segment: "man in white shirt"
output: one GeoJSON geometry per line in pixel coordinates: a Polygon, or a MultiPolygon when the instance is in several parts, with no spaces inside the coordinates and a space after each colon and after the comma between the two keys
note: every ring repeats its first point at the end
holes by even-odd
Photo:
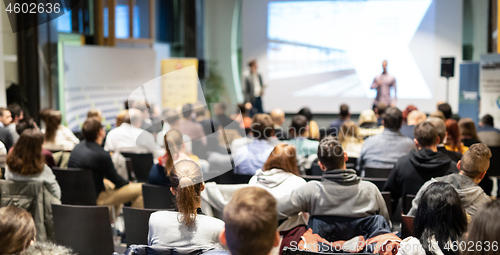
{"type": "Polygon", "coordinates": [[[261,97],[263,96],[264,88],[261,75],[257,73],[257,65],[256,60],[252,60],[248,63],[250,70],[250,75],[246,77],[243,90],[244,98],[244,102],[252,104],[253,108],[250,115],[252,116],[257,113],[263,113],[263,109],[261,97]]]}
{"type": "Polygon", "coordinates": [[[150,133],[140,128],[142,121],[142,114],[140,110],[132,108],[133,109],[128,110],[128,115],[125,116],[124,121],[120,126],[110,131],[107,136],[104,149],[107,151],[114,151],[138,153],[145,153],[149,152],[153,153],[154,158],[156,158],[164,155],[165,151],[160,146],[156,144],[154,136],[150,133]]]}

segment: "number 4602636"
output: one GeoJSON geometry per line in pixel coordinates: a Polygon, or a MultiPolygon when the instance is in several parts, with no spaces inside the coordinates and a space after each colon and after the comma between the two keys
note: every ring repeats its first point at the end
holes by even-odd
{"type": "Polygon", "coordinates": [[[16,13],[14,14],[23,13],[34,13],[32,14],[41,13],[58,13],[62,10],[61,9],[60,3],[38,3],[40,4],[32,3],[9,3],[9,4],[6,9],[7,14],[8,13],[16,13]]]}

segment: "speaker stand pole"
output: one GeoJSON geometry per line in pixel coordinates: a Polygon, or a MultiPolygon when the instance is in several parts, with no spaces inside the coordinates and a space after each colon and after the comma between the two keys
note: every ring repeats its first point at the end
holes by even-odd
{"type": "Polygon", "coordinates": [[[446,102],[449,103],[449,77],[446,77],[447,81],[446,90],[446,102]]]}

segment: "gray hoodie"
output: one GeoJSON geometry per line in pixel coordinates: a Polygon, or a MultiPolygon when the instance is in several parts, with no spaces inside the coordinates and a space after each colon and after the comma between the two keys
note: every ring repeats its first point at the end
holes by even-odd
{"type": "Polygon", "coordinates": [[[356,170],[348,169],[346,170],[338,169],[336,170],[328,170],[324,172],[321,182],[315,181],[311,181],[299,188],[294,190],[290,195],[278,200],[278,214],[280,219],[286,218],[299,212],[309,212],[312,216],[317,215],[323,215],[347,217],[365,217],[373,215],[380,214],[389,222],[389,214],[384,200],[378,188],[372,183],[366,181],[362,181],[356,174],[356,170]]]}
{"type": "Polygon", "coordinates": [[[421,187],[412,203],[412,207],[408,214],[411,216],[415,216],[422,196],[425,191],[430,184],[436,182],[445,182],[451,184],[459,194],[463,205],[467,213],[472,217],[477,211],[479,207],[486,203],[491,201],[490,197],[484,192],[482,188],[475,183],[470,177],[456,173],[448,175],[442,177],[434,178],[428,181],[421,187]]]}

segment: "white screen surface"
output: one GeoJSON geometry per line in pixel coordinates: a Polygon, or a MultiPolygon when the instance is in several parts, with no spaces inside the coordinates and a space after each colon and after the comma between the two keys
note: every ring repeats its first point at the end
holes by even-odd
{"type": "Polygon", "coordinates": [[[265,110],[269,111],[275,108],[282,108],[288,112],[295,112],[303,106],[309,106],[315,112],[333,113],[338,111],[338,104],[349,103],[352,112],[359,112],[372,106],[376,91],[369,89],[374,77],[382,72],[381,64],[384,59],[388,61],[388,72],[396,77],[398,105],[401,109],[411,102],[424,111],[434,111],[436,101],[445,99],[445,95],[440,95],[439,61],[442,56],[453,56],[461,60],[461,13],[456,14],[462,8],[442,8],[453,3],[445,1],[422,0],[314,1],[247,1],[243,1],[243,53],[245,62],[255,57],[258,62],[259,70],[267,87],[263,100],[265,110]],[[440,20],[452,17],[460,21],[458,25],[445,28],[440,20]],[[265,14],[265,22],[252,19],[265,14]],[[447,29],[449,34],[439,34],[440,29],[447,29]]]}

